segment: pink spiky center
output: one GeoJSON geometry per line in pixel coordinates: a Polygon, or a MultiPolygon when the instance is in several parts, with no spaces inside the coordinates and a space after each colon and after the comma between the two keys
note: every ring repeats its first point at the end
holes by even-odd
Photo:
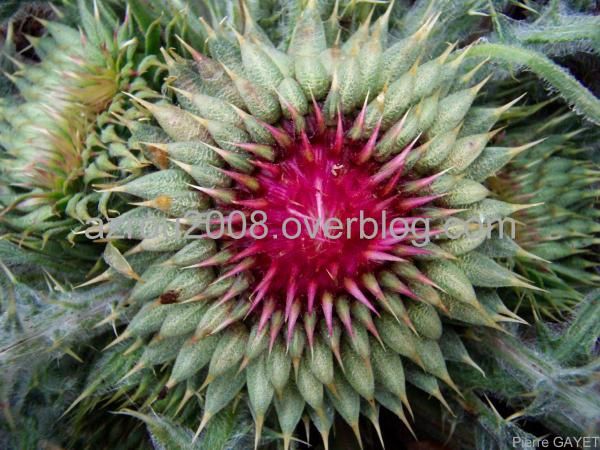
{"type": "MultiPolygon", "coordinates": [[[[288,291],[294,291],[296,295],[322,294],[326,292],[336,293],[343,288],[344,280],[348,278],[353,279],[374,268],[375,262],[369,253],[381,250],[381,239],[377,236],[371,239],[361,238],[358,221],[362,216],[364,224],[363,236],[375,235],[375,228],[381,228],[382,215],[386,209],[385,200],[389,196],[376,191],[371,181],[372,168],[367,165],[357,165],[353,158],[360,146],[355,143],[345,143],[339,153],[334,151],[331,133],[327,132],[310,140],[310,146],[306,148],[300,143],[294,143],[278,165],[278,174],[262,169],[257,177],[262,188],[261,197],[263,204],[261,209],[265,214],[268,233],[264,239],[253,239],[245,245],[256,253],[256,272],[258,280],[273,275],[264,292],[285,298],[288,291]]],[[[309,310],[313,307],[314,295],[306,299],[309,310]]]]}
{"type": "Polygon", "coordinates": [[[296,132],[292,120],[282,123],[285,132],[271,128],[272,132],[279,133],[279,155],[275,163],[257,161],[256,186],[251,191],[242,186],[233,205],[246,212],[248,223],[244,237],[233,242],[236,256],[231,259],[231,275],[249,269],[253,275],[251,310],[262,304],[261,324],[266,322],[276,310],[283,310],[288,324],[288,337],[302,311],[322,310],[330,330],[332,322],[332,300],[337,294],[346,293],[373,311],[377,311],[374,305],[382,292],[373,275],[383,265],[428,252],[410,245],[413,235],[397,238],[418,217],[418,208],[434,200],[435,196],[416,196],[402,191],[403,171],[411,146],[384,164],[372,160],[377,138],[377,131],[367,140],[353,140],[344,133],[345,119],[339,118],[335,127],[324,127],[317,114],[307,120],[304,131],[296,132]],[[401,217],[403,222],[393,221],[401,217]]]}

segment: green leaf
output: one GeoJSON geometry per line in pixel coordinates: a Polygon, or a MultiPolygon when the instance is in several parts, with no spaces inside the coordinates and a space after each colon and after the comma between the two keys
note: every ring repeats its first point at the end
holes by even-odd
{"type": "Polygon", "coordinates": [[[190,429],[177,424],[172,420],[164,416],[156,414],[147,414],[127,409],[122,410],[118,413],[138,418],[146,424],[152,444],[156,450],[170,450],[174,449],[189,450],[220,450],[240,448],[251,448],[252,437],[250,432],[251,428],[251,419],[244,408],[228,408],[215,416],[197,440],[193,441],[194,432],[190,429]]]}
{"type": "Polygon", "coordinates": [[[146,425],[153,445],[156,450],[168,450],[172,449],[191,450],[201,450],[201,441],[192,442],[193,436],[193,432],[186,428],[177,425],[167,418],[156,414],[150,415],[144,414],[133,410],[125,409],[120,412],[120,414],[130,415],[143,421],[146,425]]]}
{"type": "Polygon", "coordinates": [[[595,290],[587,295],[578,308],[577,314],[574,319],[568,327],[560,336],[555,347],[554,354],[555,358],[562,363],[572,363],[582,359],[588,359],[592,354],[598,338],[600,338],[600,290],[595,290]]]}
{"type": "Polygon", "coordinates": [[[148,6],[140,0],[129,0],[128,3],[131,9],[134,18],[138,24],[142,31],[146,32],[149,28],[153,22],[153,16],[149,10],[148,6]]]}
{"type": "Polygon", "coordinates": [[[160,17],[151,23],[146,32],[145,41],[145,56],[158,54],[161,44],[161,19],[160,17]]]}

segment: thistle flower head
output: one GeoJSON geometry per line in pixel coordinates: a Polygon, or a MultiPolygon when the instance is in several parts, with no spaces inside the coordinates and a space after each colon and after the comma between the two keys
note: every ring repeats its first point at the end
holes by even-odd
{"type": "Polygon", "coordinates": [[[53,192],[73,191],[72,183],[83,174],[85,141],[98,114],[112,101],[118,90],[118,75],[107,59],[101,54],[90,60],[86,52],[98,51],[90,42],[82,42],[82,36],[75,30],[59,23],[43,21],[50,34],[46,37],[33,39],[32,45],[37,48],[43,47],[45,51],[52,51],[55,56],[51,59],[44,59],[40,65],[32,68],[26,67],[11,76],[26,102],[3,111],[3,119],[11,124],[17,132],[3,136],[3,144],[12,149],[11,156],[15,159],[9,163],[13,183],[26,187],[37,187],[53,192]]]}
{"type": "MultiPolygon", "coordinates": [[[[87,187],[94,180],[112,178],[117,169],[135,171],[140,163],[118,139],[114,129],[114,114],[127,113],[127,101],[122,89],[142,94],[147,87],[147,83],[140,75],[151,66],[156,57],[148,57],[140,62],[135,54],[136,40],[132,38],[131,22],[127,16],[121,23],[101,4],[94,3],[93,8],[83,2],[78,2],[79,10],[83,25],[80,30],[60,22],[38,19],[48,33],[44,36],[30,39],[32,47],[42,61],[36,65],[19,64],[18,70],[9,76],[20,92],[14,101],[4,103],[0,109],[0,119],[4,131],[0,137],[0,142],[8,151],[0,173],[3,183],[10,189],[1,202],[5,207],[2,216],[11,211],[11,215],[2,218],[10,227],[26,234],[47,233],[44,242],[50,235],[61,233],[69,226],[75,227],[77,221],[83,222],[90,217],[88,209],[103,203],[97,194],[88,192],[87,187]],[[123,159],[115,164],[111,159],[123,159]]],[[[139,113],[127,117],[133,119],[139,118],[139,113]]]]}
{"type": "MultiPolygon", "coordinates": [[[[361,396],[373,411],[378,403],[392,410],[408,425],[403,408],[409,408],[404,375],[444,403],[437,380],[457,390],[446,369],[447,343],[453,341],[462,361],[472,363],[454,330],[442,324],[442,316],[474,325],[497,327],[500,321],[514,319],[491,292],[474,289],[504,286],[533,287],[476,249],[481,243],[469,238],[419,246],[406,231],[432,232],[418,225],[432,219],[433,234],[439,233],[442,219],[470,208],[480,214],[503,217],[522,207],[488,199],[488,188],[465,175],[495,134],[490,123],[461,136],[461,126],[475,98],[487,80],[468,85],[454,80],[467,51],[450,46],[429,62],[424,59],[425,41],[438,20],[433,15],[412,35],[395,43],[387,43],[388,10],[372,23],[365,22],[345,41],[328,45],[324,26],[313,1],[308,3],[299,16],[286,53],[271,43],[249,16],[244,33],[208,29],[208,56],[183,43],[192,60],[164,50],[176,103],[150,101],[136,96],[133,101],[153,115],[157,126],[124,122],[154,167],[139,177],[102,188],[106,192],[142,198],[120,218],[139,243],[124,255],[110,245],[104,257],[113,272],[139,279],[128,302],[141,308],[113,345],[130,338],[152,338],[131,373],[167,361],[174,361],[166,387],[171,388],[204,372],[199,388],[206,389],[205,412],[197,433],[245,386],[254,412],[258,439],[268,407],[273,402],[287,444],[305,408],[314,411],[325,441],[332,420],[327,413],[329,403],[357,431],[361,396]],[[188,210],[204,210],[214,208],[237,219],[217,242],[204,238],[190,242],[175,234],[145,237],[141,231],[150,218],[174,227],[172,219],[188,210]],[[134,258],[146,252],[167,253],[136,273],[134,258]],[[349,223],[363,218],[363,229],[349,223]]],[[[219,224],[209,219],[195,234],[213,235],[219,224]]]]}

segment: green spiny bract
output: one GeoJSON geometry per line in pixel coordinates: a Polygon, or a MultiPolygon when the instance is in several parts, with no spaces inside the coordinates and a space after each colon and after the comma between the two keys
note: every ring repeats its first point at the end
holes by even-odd
{"type": "MultiPolygon", "coordinates": [[[[410,426],[404,411],[415,407],[406,393],[405,380],[448,405],[441,391],[448,387],[462,395],[448,373],[445,361],[457,361],[478,368],[463,346],[455,325],[502,329],[500,323],[520,320],[489,288],[512,288],[520,294],[532,292],[539,279],[528,280],[500,265],[507,258],[538,260],[551,252],[536,242],[494,254],[486,240],[474,235],[459,239],[442,238],[422,248],[409,241],[376,239],[373,244],[348,238],[350,245],[317,249],[315,244],[278,243],[271,233],[265,240],[202,239],[201,234],[214,230],[215,225],[177,219],[194,210],[205,219],[212,208],[227,213],[239,208],[249,220],[253,209],[281,215],[281,191],[285,202],[320,216],[319,205],[327,211],[358,212],[353,202],[372,212],[385,208],[413,223],[431,217],[434,237],[449,216],[495,220],[539,210],[540,194],[520,185],[534,175],[531,166],[554,173],[571,164],[546,157],[556,151],[556,145],[519,136],[508,146],[502,143],[496,123],[511,111],[508,98],[502,106],[480,104],[488,78],[462,75],[469,49],[450,45],[433,55],[427,41],[432,33],[440,33],[437,14],[429,15],[403,39],[394,40],[388,31],[392,7],[377,9],[372,17],[357,10],[353,30],[349,35],[337,25],[338,15],[310,0],[289,13],[290,35],[271,42],[276,32],[262,29],[246,7],[240,23],[204,27],[206,48],[180,40],[179,52],[167,47],[161,51],[168,74],[160,93],[131,90],[126,114],[119,110],[110,123],[98,124],[98,135],[112,145],[101,162],[119,168],[98,175],[95,195],[110,195],[120,222],[94,228],[95,232],[109,229],[122,237],[107,245],[102,259],[109,268],[92,282],[129,278],[137,280],[128,297],[105,322],[131,319],[106,351],[112,362],[90,376],[88,385],[72,407],[89,400],[98,389],[117,388],[114,399],[128,393],[174,418],[184,417],[194,394],[204,396],[204,411],[197,433],[242,393],[254,413],[257,445],[268,413],[278,420],[286,448],[304,412],[311,417],[327,445],[332,409],[354,429],[360,441],[359,414],[375,417],[378,403],[410,426]],[[512,199],[493,177],[512,161],[519,170],[512,173],[520,187],[512,199]],[[195,239],[190,241],[177,234],[180,223],[195,239]],[[120,167],[129,154],[139,165],[120,167]],[[163,232],[153,236],[148,229],[155,222],[163,232]]],[[[583,249],[595,243],[589,236],[575,236],[583,249]]],[[[65,211],[76,211],[81,198],[74,194],[65,211]]],[[[571,214],[571,203],[565,199],[563,207],[571,214]]]]}

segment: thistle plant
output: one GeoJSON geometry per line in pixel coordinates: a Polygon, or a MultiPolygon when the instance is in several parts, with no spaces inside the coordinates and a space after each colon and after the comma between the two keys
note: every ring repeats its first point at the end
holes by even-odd
{"type": "MultiPolygon", "coordinates": [[[[138,418],[173,448],[211,435],[211,424],[228,416],[241,397],[252,415],[254,448],[260,446],[266,424],[274,424],[288,449],[303,419],[317,429],[327,449],[334,420],[346,421],[362,447],[360,415],[367,417],[381,438],[379,419],[381,406],[396,415],[411,433],[422,402],[413,387],[432,397],[452,416],[461,404],[478,404],[469,390],[482,384],[475,377],[455,376],[453,368],[486,374],[476,360],[482,349],[465,338],[476,336],[488,344],[514,324],[528,323],[514,311],[525,297],[536,312],[566,314],[583,297],[570,280],[589,286],[599,282],[588,249],[597,243],[594,203],[599,170],[577,150],[579,139],[588,133],[573,112],[542,123],[536,114],[551,102],[526,105],[519,87],[491,79],[485,44],[444,43],[444,24],[456,23],[438,8],[387,6],[308,0],[282,5],[271,1],[207,4],[213,20],[190,18],[190,27],[166,28],[160,44],[164,16],[151,20],[134,0],[120,21],[114,10],[95,2],[93,14],[80,2],[83,32],[52,22],[44,23],[52,37],[34,42],[36,49],[68,47],[69,52],[53,52],[38,66],[21,68],[25,80],[12,76],[26,101],[3,116],[19,132],[3,135],[8,154],[3,222],[22,243],[30,233],[44,243],[68,239],[76,249],[84,248],[91,272],[79,289],[102,283],[126,292],[92,328],[94,335],[110,328],[114,333],[88,373],[81,391],[65,411],[77,424],[107,405],[121,404],[121,413],[138,418]],[[145,49],[140,52],[130,12],[144,31],[145,49]],[[517,222],[514,239],[504,236],[510,218],[517,222]],[[63,73],[42,78],[59,63],[63,73]],[[398,24],[415,19],[398,37],[398,24]],[[195,433],[176,428],[195,425],[195,433]],[[271,14],[283,5],[280,19],[271,14]]],[[[589,119],[595,120],[596,98],[575,99],[589,119]]]]}
{"type": "MultiPolygon", "coordinates": [[[[63,235],[77,230],[77,224],[100,212],[108,216],[108,197],[99,194],[89,187],[95,180],[115,177],[114,172],[126,173],[139,172],[144,165],[123,142],[124,136],[117,137],[113,122],[115,116],[138,120],[137,111],[131,108],[124,92],[134,93],[142,98],[150,92],[148,85],[160,68],[157,52],[162,24],[157,20],[148,24],[126,9],[124,19],[118,18],[116,11],[101,2],[95,3],[92,8],[83,1],[66,9],[65,15],[76,13],[81,24],[80,28],[60,22],[38,19],[49,33],[41,38],[29,37],[31,45],[42,60],[40,64],[31,66],[20,62],[16,55],[8,56],[19,69],[8,76],[19,89],[21,101],[3,104],[1,115],[3,130],[2,145],[11,151],[2,168],[4,222],[22,234],[14,240],[24,243],[24,236],[35,236],[25,243],[39,250],[52,235],[63,235]],[[133,23],[138,20],[146,27],[140,29],[133,23]]],[[[178,15],[169,24],[176,30],[178,15]]]]}

